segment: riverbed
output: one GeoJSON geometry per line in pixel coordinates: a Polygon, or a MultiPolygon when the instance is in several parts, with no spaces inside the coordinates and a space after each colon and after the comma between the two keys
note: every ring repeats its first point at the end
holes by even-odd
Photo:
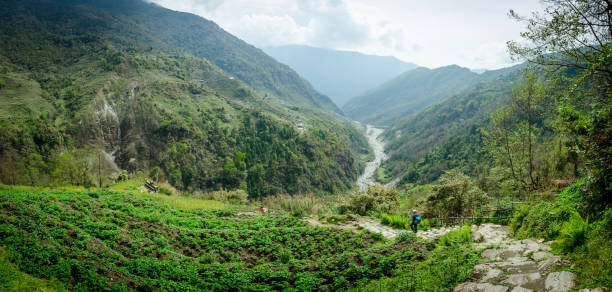
{"type": "Polygon", "coordinates": [[[366,130],[366,137],[369,145],[374,153],[374,160],[367,162],[366,166],[362,175],[358,178],[357,183],[360,192],[364,192],[367,191],[368,186],[375,184],[375,177],[377,169],[379,168],[383,161],[387,158],[384,152],[384,142],[378,137],[383,133],[383,129],[376,128],[370,125],[367,125],[366,130]]]}

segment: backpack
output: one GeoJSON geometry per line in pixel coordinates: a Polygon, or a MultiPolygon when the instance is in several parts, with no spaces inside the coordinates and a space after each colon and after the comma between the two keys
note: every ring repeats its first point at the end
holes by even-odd
{"type": "Polygon", "coordinates": [[[415,220],[414,220],[416,224],[419,224],[422,220],[420,216],[418,215],[416,215],[415,218],[415,220]]]}

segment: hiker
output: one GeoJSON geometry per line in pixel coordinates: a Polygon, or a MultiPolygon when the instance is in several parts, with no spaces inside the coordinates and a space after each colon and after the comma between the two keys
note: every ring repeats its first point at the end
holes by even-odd
{"type": "Polygon", "coordinates": [[[417,233],[417,229],[418,225],[421,221],[422,220],[420,216],[417,212],[416,210],[411,210],[413,211],[412,222],[410,225],[411,230],[415,233],[417,233]]]}
{"type": "Polygon", "coordinates": [[[259,210],[261,213],[265,213],[267,211],[266,208],[265,208],[261,205],[260,204],[259,210]]]}

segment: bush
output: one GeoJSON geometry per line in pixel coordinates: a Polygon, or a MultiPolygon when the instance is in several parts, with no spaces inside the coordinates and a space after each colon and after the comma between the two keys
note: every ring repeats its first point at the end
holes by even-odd
{"type": "Polygon", "coordinates": [[[559,238],[556,245],[563,253],[571,252],[577,247],[581,246],[585,243],[588,226],[588,220],[583,220],[577,212],[573,212],[570,217],[569,221],[564,223],[561,229],[559,238]]]}
{"type": "Polygon", "coordinates": [[[410,224],[411,224],[411,218],[408,218],[400,215],[392,214],[381,214],[380,219],[381,219],[381,223],[390,226],[397,228],[404,229],[408,229],[410,224]]]}
{"type": "Polygon", "coordinates": [[[525,205],[519,206],[512,219],[511,224],[515,235],[521,238],[537,237],[552,240],[556,239],[560,234],[564,223],[569,220],[573,213],[583,211],[585,204],[584,197],[584,193],[585,180],[579,180],[571,186],[567,188],[553,201],[545,201],[535,205],[525,205]]]}
{"type": "Polygon", "coordinates": [[[403,232],[399,234],[398,235],[395,239],[396,241],[397,242],[412,241],[417,240],[417,236],[412,232],[403,232]]]}
{"type": "Polygon", "coordinates": [[[387,188],[381,185],[375,185],[369,187],[366,193],[354,193],[349,196],[347,200],[339,205],[338,210],[341,213],[352,212],[361,215],[366,215],[377,212],[382,213],[387,213],[391,210],[397,207],[398,203],[399,195],[395,188],[387,188]]]}
{"type": "Polygon", "coordinates": [[[469,243],[471,240],[471,230],[470,226],[465,225],[461,229],[456,231],[452,231],[442,236],[439,241],[438,244],[444,246],[449,246],[458,244],[469,243]]]}
{"type": "Polygon", "coordinates": [[[426,202],[424,215],[431,217],[456,217],[471,216],[475,214],[484,207],[488,206],[490,198],[472,182],[469,177],[455,170],[451,170],[446,172],[439,180],[439,184],[432,187],[432,191],[426,202]]]}

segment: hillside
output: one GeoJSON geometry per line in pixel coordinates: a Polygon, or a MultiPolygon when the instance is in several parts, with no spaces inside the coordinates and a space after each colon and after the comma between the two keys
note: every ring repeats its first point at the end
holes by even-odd
{"type": "Polygon", "coordinates": [[[513,84],[520,76],[520,69],[523,65],[482,73],[480,80],[491,80],[485,82],[481,82],[451,95],[444,100],[396,122],[383,133],[386,142],[389,158],[383,165],[386,170],[402,177],[402,182],[432,183],[446,170],[457,168],[471,175],[478,164],[485,160],[481,134],[479,129],[486,124],[490,114],[500,106],[508,101],[513,84]]]}
{"type": "MultiPolygon", "coordinates": [[[[312,86],[287,66],[279,63],[255,47],[226,32],[213,22],[192,14],[174,11],[140,0],[27,0],[29,1],[9,1],[9,7],[18,2],[21,7],[14,7],[20,10],[29,6],[26,10],[44,19],[58,17],[57,13],[87,14],[103,24],[99,25],[76,26],[74,22],[65,24],[73,33],[94,35],[103,37],[125,45],[134,46],[150,46],[154,49],[183,51],[192,55],[208,59],[226,72],[262,93],[279,99],[289,105],[308,106],[337,112],[338,109],[329,98],[315,91],[312,86]],[[79,10],[72,10],[77,5],[79,10]],[[119,35],[117,29],[122,30],[119,35]]],[[[4,11],[9,14],[11,8],[4,11]]]]}
{"type": "Polygon", "coordinates": [[[351,188],[360,170],[355,151],[365,151],[365,141],[354,128],[327,111],[338,109],[326,98],[318,95],[294,72],[201,18],[177,13],[137,1],[8,1],[0,14],[0,35],[3,41],[0,47],[0,132],[1,180],[6,183],[55,185],[68,184],[93,185],[115,178],[120,169],[136,172],[160,166],[170,184],[185,190],[240,188],[247,190],[252,197],[282,192],[330,192],[351,188]],[[220,51],[212,60],[196,56],[186,47],[173,47],[173,40],[163,40],[163,35],[187,39],[181,44],[196,46],[202,52],[220,51]],[[166,29],[177,28],[176,35],[169,31],[157,31],[153,24],[171,20],[177,22],[174,26],[167,23],[166,29]],[[200,33],[217,39],[196,39],[200,33]],[[180,34],[189,24],[192,34],[180,34]],[[303,130],[294,126],[298,121],[306,124],[303,130]]]}
{"type": "Polygon", "coordinates": [[[406,72],[387,82],[352,99],[343,106],[343,111],[350,117],[361,122],[378,126],[389,126],[394,122],[438,102],[447,97],[478,82],[482,77],[468,69],[453,65],[434,69],[419,68],[406,72]]]}
{"type": "Polygon", "coordinates": [[[394,57],[386,56],[365,55],[357,52],[332,50],[299,45],[288,45],[276,47],[268,47],[262,48],[265,52],[279,61],[290,66],[312,84],[314,88],[328,96],[340,107],[352,98],[389,80],[404,72],[416,68],[415,64],[404,62],[394,57]]]}

